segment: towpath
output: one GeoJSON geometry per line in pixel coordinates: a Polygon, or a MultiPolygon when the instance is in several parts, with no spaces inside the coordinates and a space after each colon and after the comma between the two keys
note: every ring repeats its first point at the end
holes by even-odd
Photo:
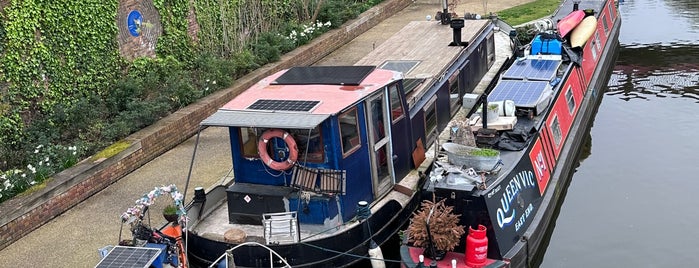
{"type": "MultiPolygon", "coordinates": [[[[121,224],[119,218],[120,214],[135,203],[134,201],[157,186],[175,183],[180,187],[184,187],[195,140],[191,138],[138,169],[17,241],[0,251],[0,267],[48,267],[57,268],[94,267],[99,261],[98,248],[118,243],[121,224]]],[[[441,10],[441,2],[437,0],[417,0],[410,5],[318,62],[319,65],[351,65],[372,49],[378,45],[411,21],[425,20],[428,15],[434,18],[437,11],[441,10]]],[[[197,162],[188,193],[189,198],[194,185],[207,187],[226,175],[230,167],[230,154],[228,148],[227,132],[221,128],[210,128],[202,132],[196,159],[207,159],[197,162]]],[[[494,12],[533,1],[534,0],[460,0],[455,10],[460,15],[465,12],[482,14],[488,12],[494,12]]],[[[157,213],[153,213],[154,226],[163,221],[157,213]]],[[[158,207],[171,201],[165,200],[157,203],[153,210],[160,211],[158,207]]]]}

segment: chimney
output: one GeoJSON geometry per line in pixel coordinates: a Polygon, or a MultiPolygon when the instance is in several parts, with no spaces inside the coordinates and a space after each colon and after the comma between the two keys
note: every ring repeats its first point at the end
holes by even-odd
{"type": "Polygon", "coordinates": [[[464,26],[464,19],[452,19],[450,25],[450,26],[453,30],[453,41],[448,45],[451,46],[468,46],[468,42],[462,43],[461,38],[461,30],[464,26]]]}

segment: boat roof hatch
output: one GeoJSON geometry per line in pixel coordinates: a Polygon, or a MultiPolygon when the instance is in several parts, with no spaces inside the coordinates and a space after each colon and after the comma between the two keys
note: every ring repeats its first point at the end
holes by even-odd
{"type": "Polygon", "coordinates": [[[310,114],[294,112],[274,112],[254,111],[226,110],[221,109],[201,122],[201,126],[218,126],[229,127],[233,126],[242,127],[249,127],[284,128],[313,129],[329,117],[329,114],[310,114]]]}

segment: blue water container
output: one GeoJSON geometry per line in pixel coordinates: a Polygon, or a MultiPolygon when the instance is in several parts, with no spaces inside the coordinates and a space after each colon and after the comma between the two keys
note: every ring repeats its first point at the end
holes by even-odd
{"type": "Polygon", "coordinates": [[[543,54],[556,55],[561,55],[561,43],[558,39],[552,38],[544,38],[543,39],[541,35],[537,35],[532,42],[531,47],[531,55],[543,54]]]}

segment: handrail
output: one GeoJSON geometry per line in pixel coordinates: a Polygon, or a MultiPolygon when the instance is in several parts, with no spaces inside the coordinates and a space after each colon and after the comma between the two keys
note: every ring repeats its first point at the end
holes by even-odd
{"type": "Polygon", "coordinates": [[[216,266],[222,259],[222,258],[227,256],[228,254],[232,254],[233,251],[238,248],[242,246],[252,245],[259,246],[260,246],[270,251],[270,267],[274,267],[271,256],[273,254],[279,258],[285,265],[285,267],[287,267],[291,268],[291,265],[288,264],[285,259],[276,252],[270,248],[262,244],[255,242],[244,242],[228,250],[222,255],[213,262],[208,268],[212,268],[216,266]]]}

